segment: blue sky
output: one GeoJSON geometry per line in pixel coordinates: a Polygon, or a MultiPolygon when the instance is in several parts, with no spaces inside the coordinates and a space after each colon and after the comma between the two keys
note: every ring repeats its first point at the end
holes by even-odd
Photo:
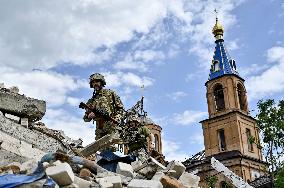
{"type": "Polygon", "coordinates": [[[0,82],[4,82],[7,87],[18,86],[22,94],[47,101],[47,112],[43,120],[49,128],[64,130],[67,135],[76,138],[82,137],[85,145],[92,142],[95,136],[94,125],[83,122],[82,117],[84,112],[78,108],[79,101],[85,101],[90,97],[92,92],[88,87],[88,76],[95,72],[102,72],[106,77],[107,83],[106,87],[115,90],[120,95],[126,108],[130,108],[142,95],[140,86],[145,85],[145,109],[150,117],[163,128],[163,150],[167,160],[175,159],[182,160],[203,149],[203,138],[201,126],[198,121],[207,118],[206,88],[203,84],[207,81],[215,44],[212,29],[215,23],[215,17],[214,8],[218,10],[218,16],[225,29],[224,37],[226,46],[230,56],[236,60],[238,71],[245,80],[251,113],[255,116],[257,100],[265,98],[283,99],[284,83],[284,27],[284,2],[275,0],[259,1],[253,0],[199,1],[167,0],[145,1],[119,0],[115,1],[99,0],[61,0],[39,1],[35,0],[19,1],[13,0],[7,1],[1,0],[0,13],[0,82]]]}

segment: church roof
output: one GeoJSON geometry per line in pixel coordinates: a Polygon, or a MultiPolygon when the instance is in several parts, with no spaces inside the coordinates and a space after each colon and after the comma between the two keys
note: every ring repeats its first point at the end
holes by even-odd
{"type": "Polygon", "coordinates": [[[238,76],[239,76],[239,74],[237,70],[235,60],[231,58],[224,44],[223,35],[224,30],[223,27],[218,20],[218,18],[216,18],[216,22],[214,27],[213,28],[212,33],[213,33],[216,40],[215,42],[216,44],[214,53],[211,67],[209,76],[209,80],[211,80],[224,75],[227,74],[234,74],[238,76]]]}

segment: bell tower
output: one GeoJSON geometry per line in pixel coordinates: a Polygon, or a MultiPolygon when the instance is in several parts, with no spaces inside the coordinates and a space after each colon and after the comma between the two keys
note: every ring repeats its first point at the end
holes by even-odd
{"type": "MultiPolygon", "coordinates": [[[[205,157],[210,158],[213,156],[222,162],[226,166],[246,181],[251,181],[265,173],[266,164],[262,159],[261,149],[259,147],[259,130],[257,126],[256,121],[249,113],[247,95],[246,89],[244,84],[245,80],[241,77],[237,69],[237,65],[235,60],[231,58],[225,46],[223,37],[224,29],[216,17],[216,22],[213,28],[212,32],[214,35],[216,44],[212,61],[208,80],[205,84],[207,92],[206,94],[208,107],[209,118],[201,121],[203,130],[205,150],[205,157]]],[[[200,176],[203,177],[214,174],[214,172],[210,166],[206,166],[207,170],[200,170],[200,176]]],[[[223,176],[219,175],[220,177],[218,187],[222,187],[223,176]]],[[[206,181],[201,179],[202,182],[206,181]]]]}

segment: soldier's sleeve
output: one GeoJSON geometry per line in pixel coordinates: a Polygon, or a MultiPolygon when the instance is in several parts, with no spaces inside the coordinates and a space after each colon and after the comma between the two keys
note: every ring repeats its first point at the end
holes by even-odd
{"type": "Polygon", "coordinates": [[[119,122],[123,117],[125,112],[123,104],[119,96],[114,92],[113,93],[115,108],[115,112],[117,113],[115,113],[113,118],[119,122]]]}
{"type": "MultiPolygon", "coordinates": [[[[86,111],[83,117],[83,119],[85,122],[89,122],[93,119],[89,119],[88,116],[89,113],[86,111]]],[[[92,103],[92,99],[89,99],[86,104],[89,105],[93,104],[92,103]]]]}

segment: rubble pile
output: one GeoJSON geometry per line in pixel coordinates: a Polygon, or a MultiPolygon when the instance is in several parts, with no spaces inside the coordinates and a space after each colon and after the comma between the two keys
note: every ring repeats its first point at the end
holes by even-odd
{"type": "Polygon", "coordinates": [[[182,163],[175,161],[168,163],[161,159],[160,154],[154,152],[145,159],[139,159],[133,155],[117,155],[109,149],[116,144],[123,143],[118,133],[108,134],[83,148],[81,139],[73,140],[64,134],[63,131],[50,129],[45,126],[43,122],[37,122],[44,116],[46,109],[46,105],[45,101],[29,98],[24,95],[19,94],[19,90],[15,87],[7,89],[0,83],[0,187],[6,188],[19,187],[23,188],[34,187],[51,187],[80,188],[96,187],[99,188],[121,188],[125,187],[134,188],[198,188],[199,176],[185,172],[185,167],[182,163]]]}
{"type": "MultiPolygon", "coordinates": [[[[0,168],[0,187],[19,187],[23,188],[28,187],[48,187],[85,188],[93,187],[102,188],[121,188],[125,187],[134,188],[194,188],[198,187],[199,177],[195,175],[185,172],[185,167],[180,162],[174,161],[170,162],[166,167],[161,164],[151,157],[144,164],[139,161],[135,161],[130,164],[118,162],[114,173],[109,171],[97,164],[97,160],[93,161],[82,157],[69,155],[59,152],[55,153],[49,153],[43,156],[39,162],[33,159],[20,164],[20,163],[15,162],[0,168]]],[[[96,156],[99,158],[99,154],[96,156]]]]}

